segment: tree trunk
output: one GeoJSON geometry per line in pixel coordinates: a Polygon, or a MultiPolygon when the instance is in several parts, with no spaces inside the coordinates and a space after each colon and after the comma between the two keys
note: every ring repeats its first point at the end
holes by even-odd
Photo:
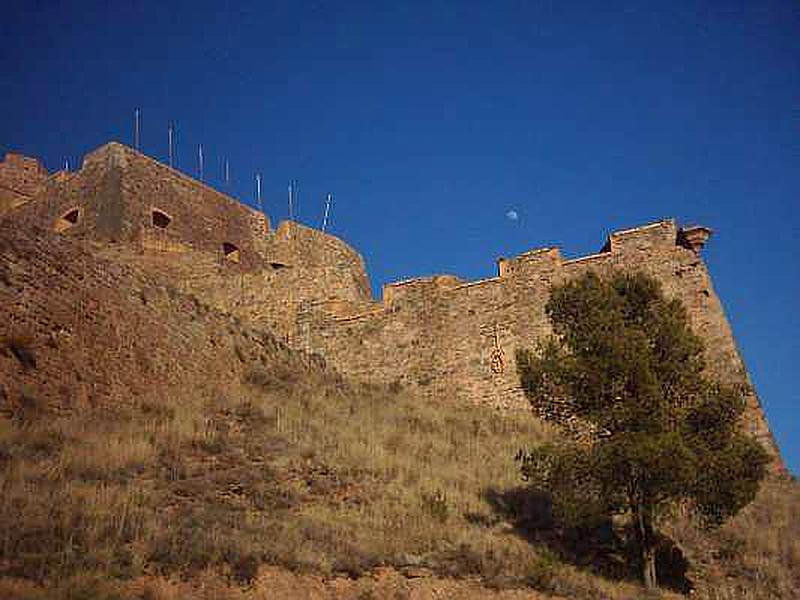
{"type": "Polygon", "coordinates": [[[638,544],[641,555],[642,573],[642,579],[644,584],[647,589],[653,589],[657,587],[656,556],[655,540],[652,522],[652,516],[647,507],[637,504],[634,510],[634,516],[636,520],[638,544]]]}

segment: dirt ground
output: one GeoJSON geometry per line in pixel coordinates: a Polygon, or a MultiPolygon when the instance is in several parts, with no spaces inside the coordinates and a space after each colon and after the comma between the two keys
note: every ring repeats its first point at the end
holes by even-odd
{"type": "Polygon", "coordinates": [[[442,578],[422,569],[403,573],[391,568],[380,568],[360,578],[335,577],[329,578],[311,574],[297,574],[279,567],[267,566],[260,569],[258,575],[249,586],[240,587],[210,570],[189,581],[183,581],[158,577],[143,577],[124,583],[113,583],[79,578],[55,592],[51,589],[39,587],[27,580],[0,579],[0,596],[5,600],[43,600],[55,597],[76,598],[84,597],[135,600],[485,600],[557,600],[561,598],[523,589],[495,590],[481,585],[477,580],[442,578]]]}

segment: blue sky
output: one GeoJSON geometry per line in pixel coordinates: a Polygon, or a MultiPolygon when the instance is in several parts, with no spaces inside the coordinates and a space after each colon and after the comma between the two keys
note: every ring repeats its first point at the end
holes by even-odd
{"type": "Polygon", "coordinates": [[[133,108],[142,110],[142,151],[166,161],[168,122],[175,121],[178,167],[195,175],[197,144],[204,145],[206,180],[222,189],[222,160],[231,162],[231,194],[253,204],[255,171],[263,172],[266,209],[274,223],[285,218],[287,181],[300,180],[298,220],[318,227],[326,191],[334,194],[330,228],[365,255],[373,286],[417,275],[448,272],[470,279],[492,275],[495,257],[555,243],[570,257],[597,251],[608,232],[665,217],[711,226],[716,232],[704,254],[783,453],[795,473],[800,472],[800,424],[796,376],[800,346],[800,38],[800,9],[795,2],[658,3],[470,2],[242,2],[195,2],[25,3],[5,7],[0,36],[0,152],[12,150],[41,157],[50,169],[77,164],[84,153],[111,139],[132,143],[133,108]]]}

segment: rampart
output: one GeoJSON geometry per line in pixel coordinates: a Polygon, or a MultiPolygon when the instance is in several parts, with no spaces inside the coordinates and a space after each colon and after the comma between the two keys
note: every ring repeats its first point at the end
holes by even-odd
{"type": "MultiPolygon", "coordinates": [[[[209,304],[271,329],[295,348],[321,355],[330,365],[351,378],[415,387],[431,399],[447,395],[504,409],[524,408],[526,404],[518,385],[514,357],[516,348],[533,345],[551,332],[544,309],[551,287],[588,271],[641,270],[659,279],[667,295],[680,299],[687,308],[694,329],[705,339],[709,369],[724,381],[749,383],[748,375],[700,252],[712,231],[704,227],[679,228],[672,219],[612,233],[597,254],[567,261],[557,248],[543,248],[498,261],[496,277],[470,282],[448,275],[420,278],[385,285],[381,302],[373,301],[362,257],[338,238],[293,222],[283,222],[273,231],[266,216],[191,178],[118,143],[110,143],[87,155],[79,172],[47,175],[25,163],[31,175],[15,188],[32,195],[1,217],[29,227],[48,227],[64,235],[84,237],[126,260],[140,260],[153,270],[162,270],[171,283],[202,298],[209,304]]],[[[750,393],[746,427],[776,455],[778,454],[755,391],[750,393]]],[[[7,183],[0,169],[0,187],[7,183]]]]}
{"type": "MultiPolygon", "coordinates": [[[[298,317],[299,343],[307,350],[320,353],[344,373],[353,377],[414,386],[434,397],[457,396],[466,401],[486,403],[502,408],[524,407],[526,403],[519,388],[514,358],[517,347],[529,347],[552,331],[543,309],[553,286],[591,270],[606,274],[614,270],[642,270],[660,281],[668,297],[678,297],[687,308],[694,329],[706,340],[708,368],[725,382],[749,382],[747,372],[707,270],[699,254],[711,231],[703,227],[678,228],[672,219],[611,234],[600,253],[566,261],[557,248],[545,248],[498,261],[498,276],[468,283],[451,276],[420,278],[385,286],[382,303],[358,314],[339,314],[324,302],[308,304],[298,317]]],[[[749,396],[748,429],[772,450],[776,449],[755,392],[749,396]]]]}
{"type": "MultiPolygon", "coordinates": [[[[0,215],[13,220],[24,228],[44,227],[65,235],[101,242],[106,246],[133,250],[152,267],[171,270],[175,283],[205,296],[221,308],[232,310],[262,321],[286,338],[298,303],[322,298],[354,304],[371,299],[363,258],[338,238],[293,222],[284,222],[274,231],[265,215],[208,186],[121,144],[111,142],[86,155],[78,172],[42,173],[37,185],[27,188],[33,195],[26,201],[0,215]]],[[[8,184],[0,171],[0,186],[8,184]]],[[[10,154],[6,162],[21,159],[10,154]]],[[[30,164],[39,164],[33,159],[22,158],[30,164]]]]}
{"type": "Polygon", "coordinates": [[[9,152],[0,163],[0,215],[24,204],[39,192],[48,176],[47,171],[38,160],[9,152]]]}

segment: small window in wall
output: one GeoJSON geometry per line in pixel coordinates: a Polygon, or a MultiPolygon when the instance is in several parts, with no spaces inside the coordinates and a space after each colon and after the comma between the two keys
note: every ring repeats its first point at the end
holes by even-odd
{"type": "Polygon", "coordinates": [[[62,232],[76,225],[80,219],[80,208],[73,208],[61,215],[55,222],[54,229],[57,232],[62,232]]]}
{"type": "Polygon", "coordinates": [[[235,245],[229,242],[224,242],[222,247],[224,259],[234,262],[240,262],[240,253],[239,248],[235,245]]]}
{"type": "Polygon", "coordinates": [[[152,225],[157,228],[162,229],[166,229],[170,225],[172,218],[163,212],[154,208],[152,211],[152,225]]]}

